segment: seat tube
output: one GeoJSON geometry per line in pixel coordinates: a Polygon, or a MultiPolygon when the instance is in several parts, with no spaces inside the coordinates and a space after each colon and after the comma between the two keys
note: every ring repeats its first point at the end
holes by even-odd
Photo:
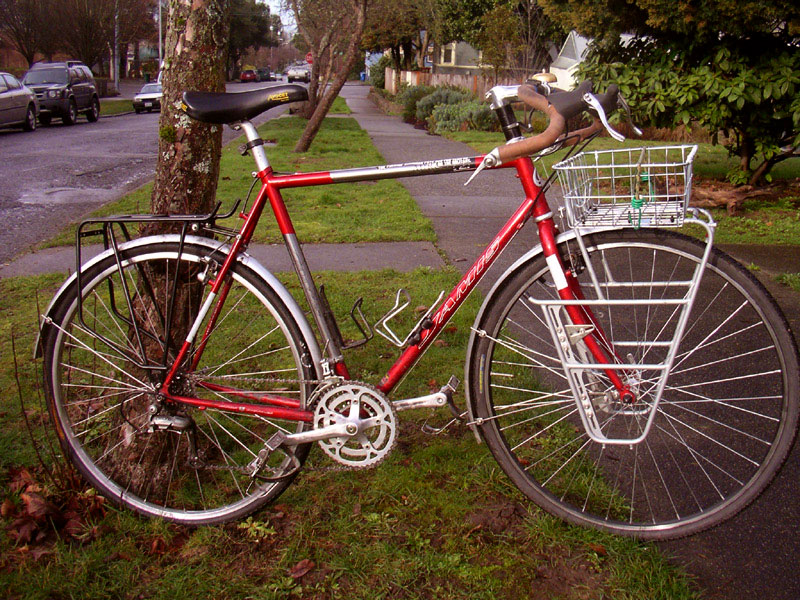
{"type": "Polygon", "coordinates": [[[323,350],[334,363],[334,367],[338,374],[348,377],[343,361],[342,349],[338,345],[325,318],[323,304],[313,279],[311,271],[298,239],[280,191],[270,183],[271,168],[259,173],[266,190],[273,211],[293,265],[315,321],[318,327],[324,346],[323,350]]]}

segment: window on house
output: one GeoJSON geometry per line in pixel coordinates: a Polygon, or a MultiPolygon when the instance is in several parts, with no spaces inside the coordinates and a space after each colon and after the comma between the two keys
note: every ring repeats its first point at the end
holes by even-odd
{"type": "Polygon", "coordinates": [[[454,64],[454,49],[452,44],[447,45],[442,47],[441,52],[441,64],[454,64]]]}

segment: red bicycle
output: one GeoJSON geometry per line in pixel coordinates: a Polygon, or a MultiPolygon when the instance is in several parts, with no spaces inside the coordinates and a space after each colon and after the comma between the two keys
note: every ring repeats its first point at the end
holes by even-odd
{"type": "Polygon", "coordinates": [[[555,92],[540,84],[495,87],[488,95],[508,142],[484,156],[278,176],[270,167],[262,139],[248,119],[276,105],[307,99],[303,86],[287,85],[237,94],[185,93],[184,109],[189,116],[212,124],[237,123],[245,132],[261,186],[251,205],[209,215],[115,217],[84,222],[78,233],[78,268],[56,294],[43,319],[41,343],[49,405],[63,449],[84,476],[105,496],[142,514],[188,524],[216,523],[240,518],[279,496],[299,471],[314,441],[335,463],[354,468],[372,467],[385,459],[396,443],[399,411],[423,407],[448,407],[484,441],[510,479],[530,500],[571,522],[642,537],[669,538],[696,532],[730,517],[757,496],[782,464],[793,442],[798,418],[798,356],[793,337],[775,302],[745,269],[712,246],[714,226],[709,214],[687,210],[694,146],[573,152],[607,126],[605,114],[618,105],[616,88],[596,97],[587,81],[573,92],[555,92]],[[282,189],[488,169],[507,168],[519,177],[524,195],[519,207],[450,293],[440,298],[404,338],[394,333],[392,319],[409,301],[401,289],[395,307],[372,328],[356,303],[351,314],[367,342],[375,330],[404,350],[377,386],[351,379],[344,353],[347,349],[323,291],[315,284],[282,197],[282,189]],[[472,327],[465,365],[466,410],[457,409],[453,396],[459,381],[455,378],[433,395],[388,400],[396,385],[433,342],[511,239],[531,220],[541,240],[500,277],[486,297],[472,327]],[[284,286],[246,251],[261,213],[268,204],[276,217],[313,318],[312,324],[284,286]],[[565,198],[554,211],[543,195],[553,178],[541,179],[530,156],[571,145],[573,154],[555,166],[565,198]],[[526,139],[510,105],[518,99],[551,119],[545,132],[526,139]],[[178,233],[130,239],[130,223],[161,221],[178,226],[178,233]],[[81,265],[80,240],[101,235],[107,251],[81,265]],[[567,133],[565,123],[586,110],[596,116],[591,126],[567,133]],[[703,242],[673,231],[688,222],[706,231],[703,242]],[[217,221],[238,212],[243,222],[238,230],[222,227],[217,221]]]}

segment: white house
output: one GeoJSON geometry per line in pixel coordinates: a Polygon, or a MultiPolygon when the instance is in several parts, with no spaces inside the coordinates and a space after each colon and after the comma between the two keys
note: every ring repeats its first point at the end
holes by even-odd
{"type": "Polygon", "coordinates": [[[591,40],[580,35],[573,29],[569,34],[558,55],[550,66],[549,71],[558,78],[554,85],[561,89],[570,90],[577,86],[578,82],[575,78],[575,73],[579,65],[585,57],[588,51],[588,47],[591,40]]]}

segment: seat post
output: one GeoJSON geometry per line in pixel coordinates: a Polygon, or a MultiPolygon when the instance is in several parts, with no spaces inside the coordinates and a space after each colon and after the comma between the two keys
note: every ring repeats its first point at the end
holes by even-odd
{"type": "Polygon", "coordinates": [[[240,128],[243,130],[248,141],[244,148],[251,150],[259,172],[261,172],[269,168],[269,162],[263,147],[264,142],[260,137],[255,127],[250,121],[244,120],[235,125],[233,129],[240,128]]]}

